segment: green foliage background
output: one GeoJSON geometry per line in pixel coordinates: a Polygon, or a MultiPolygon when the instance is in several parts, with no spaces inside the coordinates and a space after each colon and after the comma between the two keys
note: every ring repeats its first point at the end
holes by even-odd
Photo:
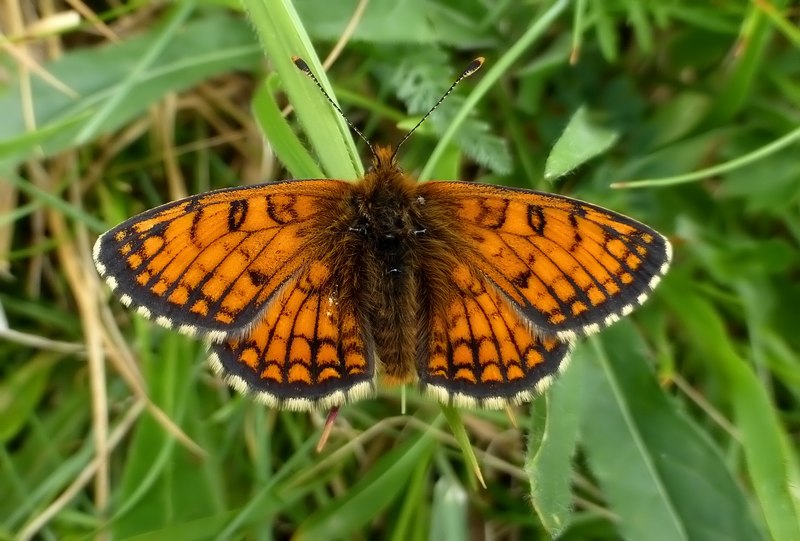
{"type": "Polygon", "coordinates": [[[791,2],[585,1],[270,0],[91,3],[94,13],[79,24],[36,34],[32,23],[49,17],[52,2],[11,2],[4,9],[0,128],[0,464],[0,539],[55,539],[110,535],[116,539],[550,539],[800,539],[800,504],[797,442],[800,425],[800,82],[800,10],[791,2]],[[651,300],[633,316],[579,345],[568,372],[545,396],[515,411],[518,428],[501,412],[444,410],[415,393],[389,390],[376,399],[345,407],[323,454],[314,452],[323,416],[271,411],[227,390],[204,366],[202,345],[139,319],[112,300],[94,272],[89,251],[95,236],[125,218],[169,199],[218,187],[289,177],[358,177],[364,149],[312,84],[291,65],[291,55],[303,56],[351,119],[375,143],[397,142],[473,57],[486,56],[485,69],[463,83],[403,149],[401,163],[422,178],[460,178],[567,193],[628,214],[666,233],[675,247],[674,266],[651,300]],[[342,43],[329,69],[320,61],[342,43]],[[476,460],[487,486],[480,487],[471,461],[476,460]]]}

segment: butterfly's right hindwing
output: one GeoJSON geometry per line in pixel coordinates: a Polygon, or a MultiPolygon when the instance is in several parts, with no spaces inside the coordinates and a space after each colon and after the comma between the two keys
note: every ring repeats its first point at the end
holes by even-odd
{"type": "Polygon", "coordinates": [[[451,268],[449,293],[441,298],[442,305],[428,310],[428,320],[420,323],[426,327],[420,334],[422,341],[417,361],[421,388],[442,403],[465,407],[503,408],[507,405],[527,401],[547,387],[558,372],[565,368],[573,344],[551,337],[539,337],[531,327],[479,272],[472,272],[466,263],[451,268]]]}

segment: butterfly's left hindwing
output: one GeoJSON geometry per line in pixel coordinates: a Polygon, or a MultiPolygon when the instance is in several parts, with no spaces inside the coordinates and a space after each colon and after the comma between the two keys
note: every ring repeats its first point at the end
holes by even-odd
{"type": "Polygon", "coordinates": [[[93,247],[97,269],[124,304],[136,307],[139,313],[163,325],[191,335],[200,334],[217,341],[228,335],[241,334],[255,321],[272,298],[315,255],[308,250],[309,238],[329,218],[324,212],[343,198],[348,183],[334,180],[303,180],[282,182],[214,191],[166,204],[129,219],[101,236],[93,247]]]}
{"type": "Polygon", "coordinates": [[[418,190],[429,206],[451,217],[455,236],[475,265],[519,312],[527,318],[542,336],[555,336],[564,341],[595,332],[628,314],[644,301],[666,272],[671,258],[671,246],[665,238],[649,227],[627,217],[591,204],[558,195],[463,182],[427,182],[418,190]]]}
{"type": "Polygon", "coordinates": [[[291,280],[266,310],[261,320],[246,335],[211,345],[211,365],[238,391],[251,395],[270,406],[296,410],[327,408],[374,395],[375,353],[367,322],[354,305],[352,294],[342,290],[348,282],[337,275],[328,259],[314,262],[296,278],[291,280]]]}

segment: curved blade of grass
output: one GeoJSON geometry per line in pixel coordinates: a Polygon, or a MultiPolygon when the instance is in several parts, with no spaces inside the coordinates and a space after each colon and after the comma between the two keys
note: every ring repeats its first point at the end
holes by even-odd
{"type": "Polygon", "coordinates": [[[570,58],[570,65],[575,65],[579,59],[584,33],[584,19],[586,11],[586,0],[577,0],[573,11],[572,40],[570,58]]]}
{"type": "Polygon", "coordinates": [[[306,62],[333,100],[334,96],[325,73],[308,36],[290,0],[240,0],[255,28],[266,53],[270,59],[295,110],[305,133],[328,177],[351,180],[360,176],[363,169],[349,129],[343,118],[333,109],[313,82],[294,65],[291,58],[298,55],[306,62]]]}
{"type": "Polygon", "coordinates": [[[101,107],[82,128],[75,138],[74,144],[79,145],[85,143],[96,136],[98,132],[122,101],[130,95],[136,85],[143,78],[144,74],[166,47],[168,43],[175,35],[182,24],[194,10],[197,3],[193,0],[187,0],[177,4],[175,10],[148,49],[133,68],[129,72],[116,91],[101,107]]]}
{"type": "Polygon", "coordinates": [[[254,118],[265,135],[277,157],[294,178],[324,178],[324,174],[282,115],[274,96],[278,86],[278,79],[272,74],[259,86],[253,98],[253,104],[254,118]]]}
{"type": "Polygon", "coordinates": [[[750,513],[746,497],[728,470],[720,452],[689,418],[680,413],[660,388],[644,357],[644,344],[629,321],[617,324],[578,350],[575,360],[586,364],[585,408],[581,430],[590,467],[599,480],[619,521],[618,527],[625,538],[655,541],[745,539],[763,539],[750,513]]]}
{"type": "Polygon", "coordinates": [[[662,187],[683,184],[704,179],[710,176],[716,175],[730,171],[751,163],[777,152],[800,139],[800,127],[772,142],[754,151],[727,162],[687,174],[658,179],[647,179],[635,181],[624,181],[612,183],[611,188],[622,188],[626,189],[648,187],[662,187]]]}
{"type": "Polygon", "coordinates": [[[692,291],[692,287],[687,283],[676,286],[673,281],[667,280],[662,289],[663,297],[682,325],[683,331],[708,361],[716,372],[724,378],[734,412],[736,425],[739,430],[749,476],[768,529],[773,539],[800,539],[800,511],[793,495],[788,464],[796,464],[798,458],[790,443],[790,438],[783,427],[767,393],[752,370],[740,356],[727,335],[722,317],[711,304],[692,291]]]}
{"type": "Polygon", "coordinates": [[[85,120],[93,114],[89,111],[84,111],[72,117],[57,120],[30,132],[26,132],[18,136],[4,140],[0,140],[0,163],[5,157],[24,152],[55,135],[85,120]]]}
{"type": "Polygon", "coordinates": [[[442,405],[441,409],[450,426],[454,436],[459,445],[466,460],[476,477],[481,486],[485,489],[486,485],[466,429],[461,418],[459,410],[451,406],[442,405]]]}
{"type": "Polygon", "coordinates": [[[312,515],[301,524],[293,539],[299,541],[325,539],[348,539],[365,524],[371,521],[402,492],[419,462],[430,461],[435,445],[434,437],[427,433],[417,434],[385,454],[373,464],[369,471],[341,497],[312,515]]]}
{"type": "Polygon", "coordinates": [[[419,180],[427,180],[431,178],[431,174],[461,125],[466,119],[469,113],[500,78],[545,31],[554,20],[558,16],[563,12],[570,3],[569,0],[557,0],[544,14],[538,16],[526,33],[501,57],[488,70],[465,100],[463,106],[454,117],[448,128],[439,140],[419,176],[419,180]]]}

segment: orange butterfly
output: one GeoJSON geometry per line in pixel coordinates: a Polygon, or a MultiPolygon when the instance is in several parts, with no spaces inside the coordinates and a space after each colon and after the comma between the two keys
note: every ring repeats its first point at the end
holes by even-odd
{"type": "MultiPolygon", "coordinates": [[[[456,181],[416,182],[400,169],[390,148],[376,149],[371,169],[356,184],[334,179],[294,180],[218,190],[172,202],[135,216],[99,237],[94,248],[95,266],[123,303],[165,327],[208,339],[211,365],[238,391],[249,393],[268,405],[292,409],[329,408],[374,395],[378,381],[397,384],[417,382],[423,391],[445,404],[499,408],[528,400],[564,368],[575,339],[610,325],[642,304],[667,270],[671,256],[670,244],[662,235],[635,220],[588,203],[553,194],[456,181]]],[[[477,59],[458,80],[478,70],[483,59],[477,59]]],[[[310,75],[307,65],[296,58],[297,66],[310,75]]]]}

